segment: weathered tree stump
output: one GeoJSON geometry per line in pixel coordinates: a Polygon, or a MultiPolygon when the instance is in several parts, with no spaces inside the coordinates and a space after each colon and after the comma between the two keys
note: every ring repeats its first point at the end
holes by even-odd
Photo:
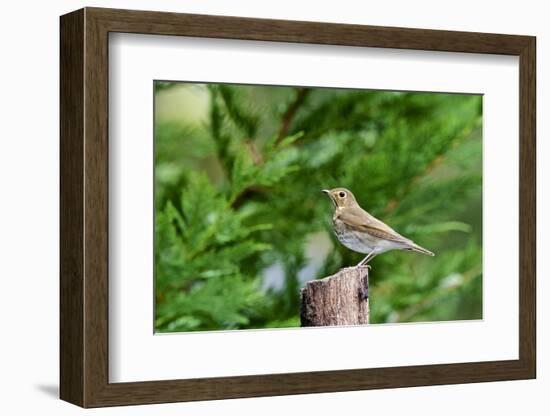
{"type": "Polygon", "coordinates": [[[301,327],[315,326],[361,325],[369,323],[368,276],[368,267],[349,267],[341,270],[337,273],[324,279],[309,281],[301,291],[301,327]]]}

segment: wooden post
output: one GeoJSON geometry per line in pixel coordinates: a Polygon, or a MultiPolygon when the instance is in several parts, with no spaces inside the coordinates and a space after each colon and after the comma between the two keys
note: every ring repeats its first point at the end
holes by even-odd
{"type": "Polygon", "coordinates": [[[351,267],[343,269],[331,276],[318,280],[309,281],[301,291],[301,327],[314,326],[360,325],[369,324],[368,272],[368,267],[351,267]]]}

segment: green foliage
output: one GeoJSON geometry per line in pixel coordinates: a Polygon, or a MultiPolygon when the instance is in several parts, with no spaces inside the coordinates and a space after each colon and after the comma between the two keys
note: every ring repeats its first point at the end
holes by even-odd
{"type": "Polygon", "coordinates": [[[356,264],[362,257],[339,244],[331,232],[332,206],[319,190],[343,185],[353,191],[363,208],[437,254],[434,258],[403,252],[390,252],[373,259],[371,275],[371,322],[403,322],[481,318],[481,155],[481,96],[453,94],[383,92],[310,88],[181,84],[163,82],[155,87],[157,103],[168,93],[193,89],[194,93],[207,98],[201,120],[187,120],[185,108],[197,104],[188,96],[180,101],[181,118],[156,113],[155,134],[156,215],[155,246],[156,330],[162,332],[224,329],[290,327],[299,325],[299,291],[306,281],[335,273],[339,268],[356,264]]]}

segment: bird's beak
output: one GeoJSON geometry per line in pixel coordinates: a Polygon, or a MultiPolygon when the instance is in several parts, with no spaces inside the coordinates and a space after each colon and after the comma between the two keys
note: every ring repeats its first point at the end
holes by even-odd
{"type": "Polygon", "coordinates": [[[330,192],[330,190],[328,190],[325,189],[321,191],[326,194],[329,198],[335,207],[337,206],[337,204],[330,192]]]}

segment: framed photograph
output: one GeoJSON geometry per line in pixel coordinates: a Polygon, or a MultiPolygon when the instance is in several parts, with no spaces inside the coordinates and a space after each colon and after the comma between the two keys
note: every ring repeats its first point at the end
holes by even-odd
{"type": "Polygon", "coordinates": [[[535,288],[535,37],[444,31],[91,8],[61,16],[61,211],[60,398],[83,407],[93,407],[524,379],[536,377],[535,288]]]}

